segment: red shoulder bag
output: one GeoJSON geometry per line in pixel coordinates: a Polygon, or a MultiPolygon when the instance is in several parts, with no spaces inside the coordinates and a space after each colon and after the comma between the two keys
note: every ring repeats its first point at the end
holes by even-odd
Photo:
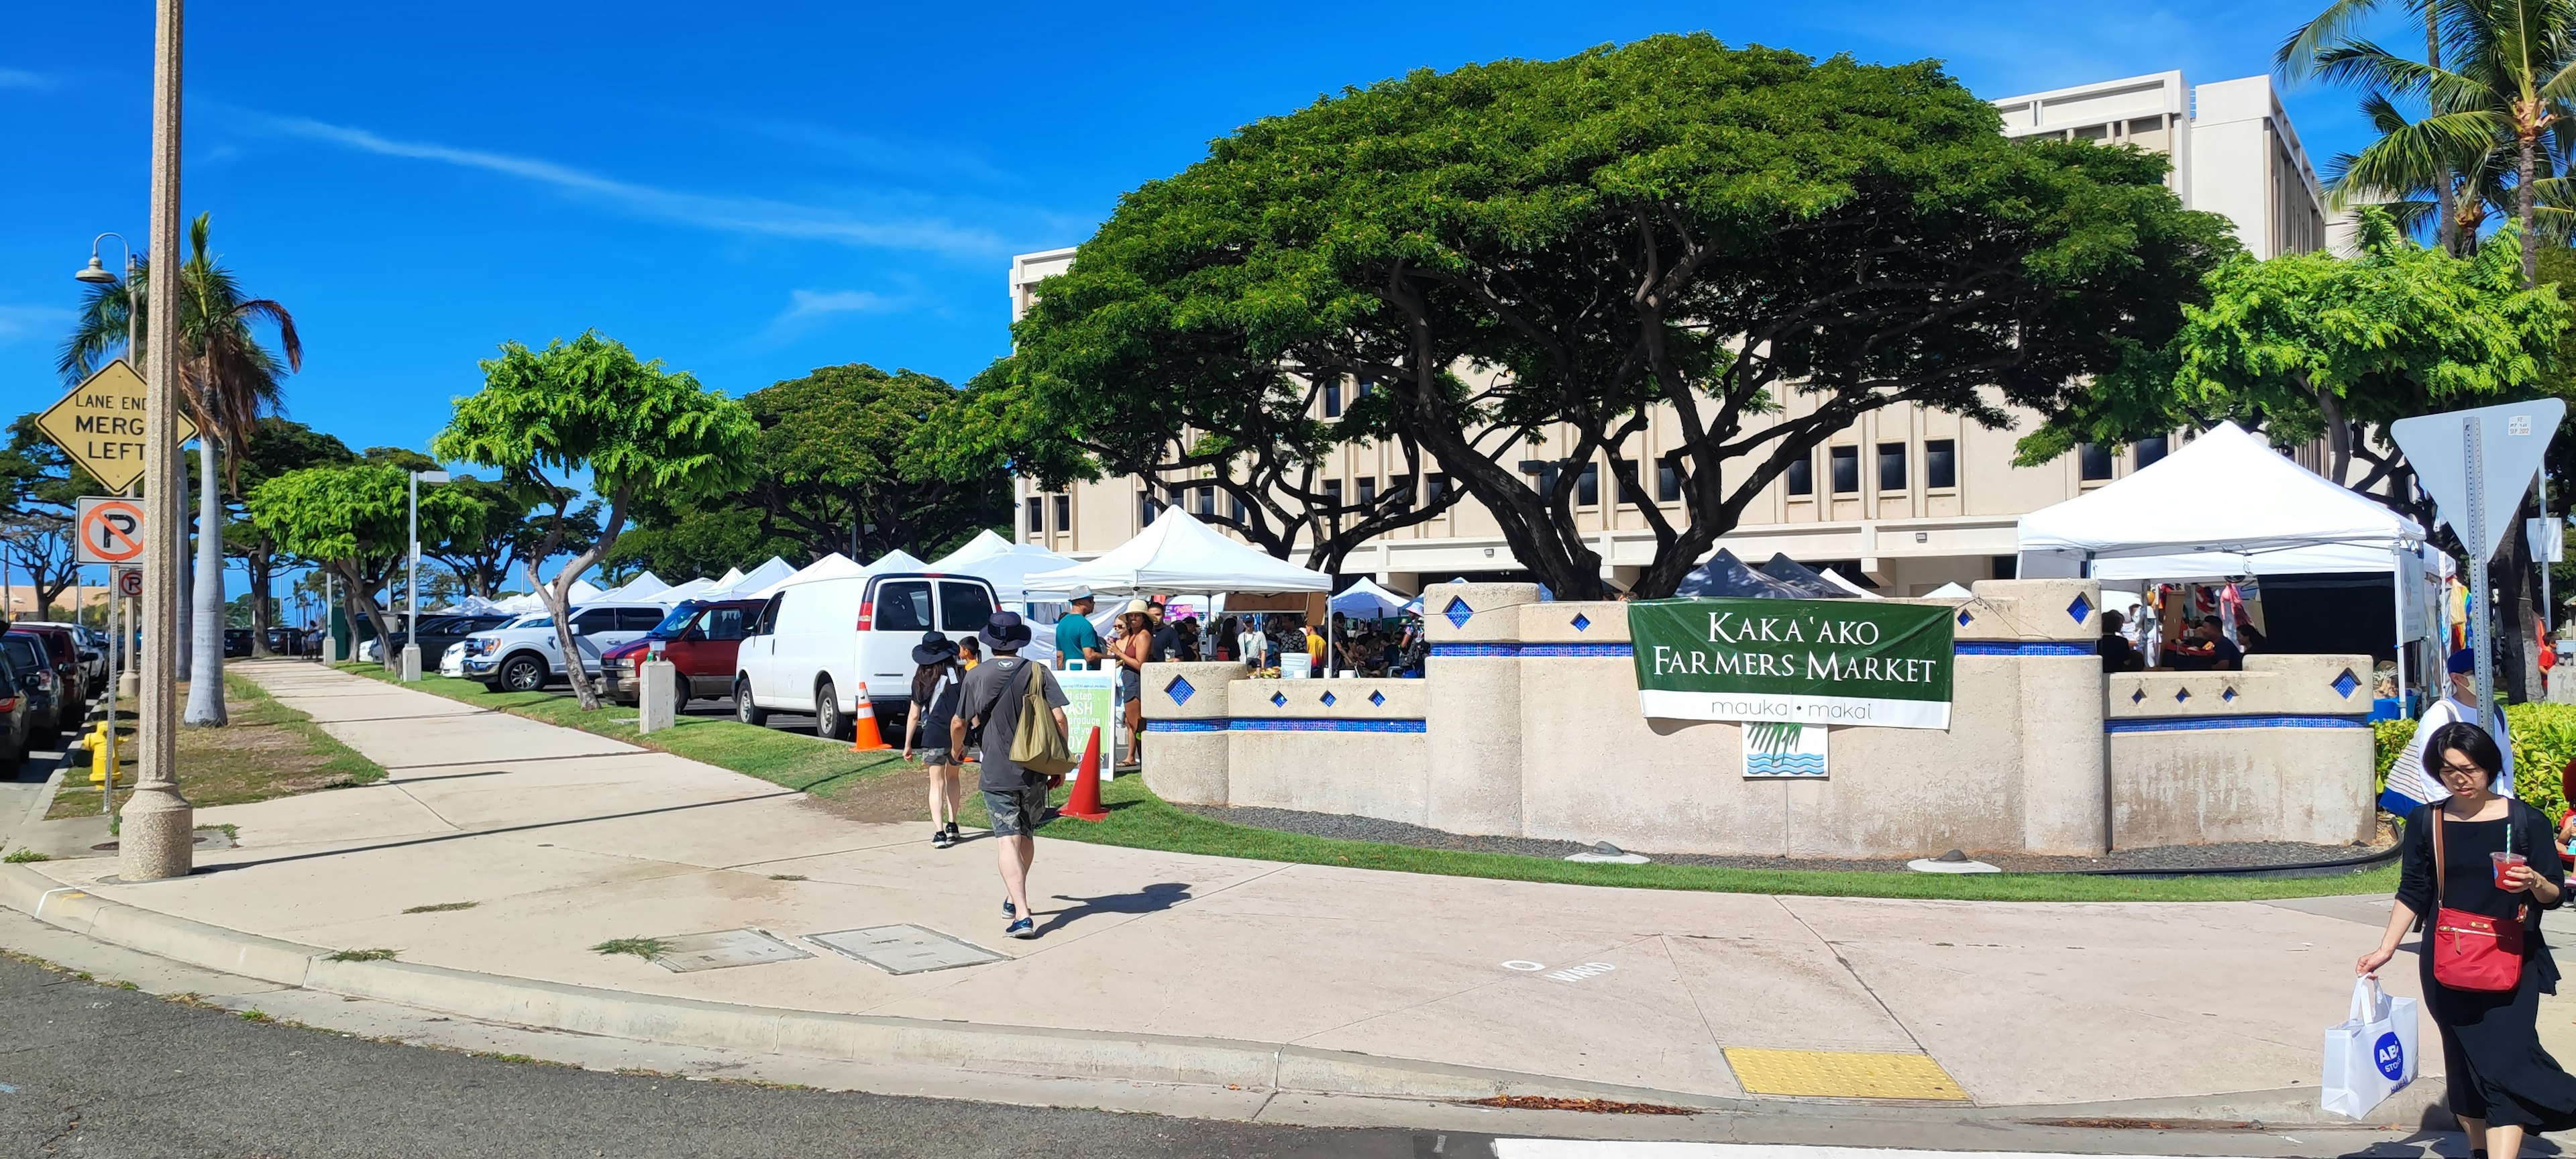
{"type": "MultiPolygon", "coordinates": [[[[2426,940],[2426,952],[2433,955],[2435,982],[2449,989],[2478,992],[2506,992],[2518,988],[2525,951],[2525,919],[2528,906],[2519,906],[2510,921],[2439,905],[2446,892],[2446,864],[2442,834],[2447,827],[2443,807],[2438,803],[2429,811],[2433,826],[2432,843],[2436,882],[2436,912],[2426,940]]],[[[2506,847],[2512,849],[2511,805],[2509,801],[2506,847]]]]}

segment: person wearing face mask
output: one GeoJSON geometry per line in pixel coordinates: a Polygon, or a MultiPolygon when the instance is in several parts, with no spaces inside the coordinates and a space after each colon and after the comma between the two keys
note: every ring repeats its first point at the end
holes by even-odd
{"type": "Polygon", "coordinates": [[[2473,1159],[2517,1159],[2527,1134],[2576,1129],[2576,1081],[2546,1052],[2537,1035],[2537,995],[2555,992],[2559,974],[2542,934],[2540,911],[2563,903],[2564,867],[2541,813],[2500,790],[2503,757],[2495,739],[2475,724],[2454,722],[2435,728],[2418,757],[2447,790],[2442,802],[2418,806],[2408,814],[2401,842],[2401,879],[2381,942],[2357,960],[2357,974],[2369,978],[2393,960],[2405,935],[2421,920],[2426,928],[2417,957],[2425,1006],[2441,1032],[2447,1108],[2462,1125],[2473,1159]]]}
{"type": "MultiPolygon", "coordinates": [[[[2480,721],[2480,697],[2474,683],[2474,652],[2463,648],[2448,659],[2448,695],[2427,708],[2412,738],[2392,765],[2379,804],[2387,812],[2402,817],[2418,806],[2442,800],[2449,794],[2433,771],[2427,768],[2422,758],[2426,742],[2443,726],[2461,722],[2477,724],[2494,737],[2510,738],[2503,709],[2491,706],[2480,721]]],[[[2500,748],[2500,794],[2515,796],[2515,771],[2509,739],[2500,748]]]]}

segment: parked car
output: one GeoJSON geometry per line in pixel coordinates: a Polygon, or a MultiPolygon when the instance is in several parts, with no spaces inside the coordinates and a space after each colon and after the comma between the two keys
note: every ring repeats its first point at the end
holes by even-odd
{"type": "Polygon", "coordinates": [[[32,747],[35,739],[37,719],[35,704],[39,695],[32,673],[24,674],[4,651],[0,651],[0,761],[13,778],[32,747]]]}
{"type": "Polygon", "coordinates": [[[60,679],[43,644],[32,635],[0,634],[0,657],[7,660],[16,677],[7,685],[29,700],[29,725],[35,739],[49,743],[62,732],[66,724],[60,679]]]}
{"type": "Polygon", "coordinates": [[[70,635],[82,670],[82,684],[87,689],[94,690],[104,688],[107,677],[107,656],[104,644],[104,634],[80,624],[66,622],[26,620],[15,623],[11,627],[39,627],[60,629],[70,635]]]}
{"type": "Polygon", "coordinates": [[[693,601],[681,602],[661,623],[643,637],[603,654],[602,674],[608,696],[619,703],[636,703],[642,664],[656,653],[677,668],[676,707],[684,711],[692,698],[722,698],[729,695],[734,678],[739,644],[765,602],[759,600],[693,601]]]}
{"type": "Polygon", "coordinates": [[[223,637],[223,656],[227,658],[243,658],[252,655],[253,630],[246,627],[226,628],[223,637]]]}
{"type": "MultiPolygon", "coordinates": [[[[437,668],[450,647],[480,632],[500,627],[515,618],[510,614],[460,614],[424,615],[421,620],[419,635],[424,666],[437,668]]],[[[398,657],[409,638],[409,632],[397,630],[383,646],[391,648],[391,654],[398,657]]]]}
{"type": "MultiPolygon", "coordinates": [[[[520,617],[503,626],[469,635],[462,669],[466,678],[483,682],[493,690],[536,691],[565,676],[568,669],[550,614],[540,612],[520,617]]],[[[598,671],[601,653],[639,637],[655,628],[668,614],[662,606],[653,604],[591,604],[573,610],[571,629],[584,671],[598,671]]]]}
{"type": "Polygon", "coordinates": [[[76,711],[89,700],[90,691],[75,636],[69,629],[53,625],[22,622],[10,625],[8,633],[28,635],[39,640],[45,649],[57,675],[60,689],[58,698],[69,711],[76,711]]]}
{"type": "Polygon", "coordinates": [[[958,640],[983,628],[997,606],[995,589],[982,578],[916,572],[822,578],[791,584],[770,597],[738,649],[734,693],[737,720],[761,725],[772,710],[814,714],[818,736],[845,739],[863,688],[882,729],[901,726],[914,667],[909,654],[926,630],[936,630],[958,640]]]}

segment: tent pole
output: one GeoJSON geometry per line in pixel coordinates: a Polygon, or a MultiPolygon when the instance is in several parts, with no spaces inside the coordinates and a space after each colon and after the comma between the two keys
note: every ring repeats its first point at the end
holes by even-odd
{"type": "Polygon", "coordinates": [[[2407,635],[2404,631],[2405,611],[2408,595],[2406,558],[2402,545],[2392,549],[2396,569],[2392,574],[2392,594],[2394,598],[2396,619],[2395,637],[2396,698],[2400,715],[2405,714],[2408,688],[2404,650],[2407,643],[2407,635]]]}

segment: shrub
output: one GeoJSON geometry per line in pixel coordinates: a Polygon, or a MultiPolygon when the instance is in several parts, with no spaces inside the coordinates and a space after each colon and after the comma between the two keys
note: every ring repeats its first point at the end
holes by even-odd
{"type": "Polygon", "coordinates": [[[2555,821],[2568,808],[2561,772],[2576,755],[2576,705],[2550,703],[2508,704],[2505,712],[2512,739],[2517,795],[2555,821]]]}

